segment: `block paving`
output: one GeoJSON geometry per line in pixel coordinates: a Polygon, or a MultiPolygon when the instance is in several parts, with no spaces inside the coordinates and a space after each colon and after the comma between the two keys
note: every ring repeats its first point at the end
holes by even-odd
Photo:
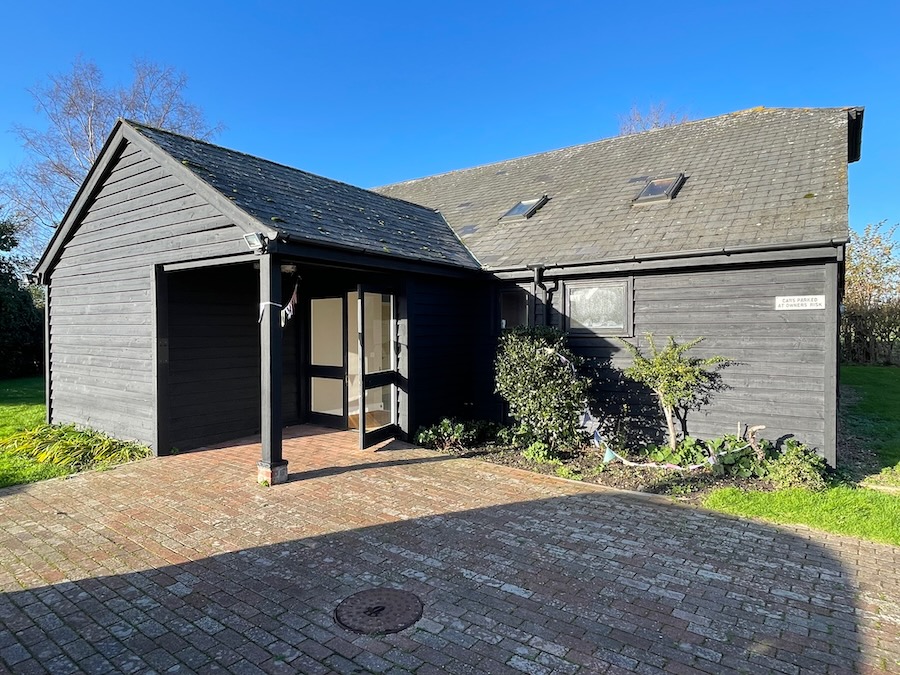
{"type": "Polygon", "coordinates": [[[266,488],[255,483],[258,440],[138,462],[113,469],[0,490],[0,671],[15,673],[486,673],[490,674],[609,673],[900,673],[900,549],[795,527],[776,527],[682,506],[668,499],[619,492],[428,451],[395,441],[361,452],[352,433],[296,426],[284,444],[291,476],[287,484],[266,488]],[[348,595],[376,586],[415,592],[425,604],[423,618],[400,633],[373,637],[351,633],[335,624],[333,610],[348,595]]]}

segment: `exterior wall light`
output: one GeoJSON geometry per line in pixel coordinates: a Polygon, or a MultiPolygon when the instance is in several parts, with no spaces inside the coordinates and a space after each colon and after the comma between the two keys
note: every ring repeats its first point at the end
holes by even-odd
{"type": "Polygon", "coordinates": [[[266,238],[260,233],[254,233],[243,234],[243,238],[250,250],[258,254],[264,254],[266,247],[266,238]]]}

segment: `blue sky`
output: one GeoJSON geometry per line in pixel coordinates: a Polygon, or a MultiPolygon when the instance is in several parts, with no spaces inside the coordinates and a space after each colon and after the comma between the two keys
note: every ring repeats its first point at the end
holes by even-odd
{"type": "Polygon", "coordinates": [[[586,142],[617,134],[619,114],[659,101],[696,119],[758,106],[775,107],[866,106],[861,161],[850,167],[850,223],[855,228],[882,220],[900,222],[900,192],[892,179],[900,152],[900,40],[900,2],[718,2],[699,0],[690,3],[514,2],[216,2],[92,3],[30,2],[7,3],[0,57],[0,169],[8,168],[23,158],[11,125],[40,125],[27,89],[68,68],[78,56],[95,61],[112,82],[126,80],[134,57],[174,66],[189,75],[188,97],[227,129],[214,139],[219,144],[366,187],[586,142]]]}

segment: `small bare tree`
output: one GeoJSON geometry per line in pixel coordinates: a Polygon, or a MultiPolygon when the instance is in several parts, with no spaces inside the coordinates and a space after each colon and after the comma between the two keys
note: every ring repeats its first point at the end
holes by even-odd
{"type": "Polygon", "coordinates": [[[185,75],[168,66],[137,60],[133,64],[133,78],[129,86],[108,86],[99,67],[91,61],[77,60],[69,72],[49,77],[50,82],[30,90],[37,109],[47,120],[46,128],[38,129],[17,125],[12,129],[20,138],[28,158],[0,183],[0,190],[30,232],[23,232],[23,240],[41,243],[58,224],[93,162],[97,159],[102,146],[116,119],[120,116],[150,125],[205,139],[220,131],[221,125],[210,126],[199,107],[187,101],[184,95],[188,80],[185,75]]]}
{"type": "Polygon", "coordinates": [[[628,135],[654,129],[677,125],[689,121],[689,117],[681,112],[669,111],[665,103],[650,103],[646,112],[639,109],[635,103],[627,115],[619,115],[619,135],[628,135]]]}

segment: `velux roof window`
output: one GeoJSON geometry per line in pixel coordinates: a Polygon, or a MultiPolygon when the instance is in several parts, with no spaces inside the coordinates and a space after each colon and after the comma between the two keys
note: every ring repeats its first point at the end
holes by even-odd
{"type": "Polygon", "coordinates": [[[524,220],[529,218],[549,200],[548,195],[543,195],[542,197],[533,199],[520,201],[500,217],[499,220],[504,221],[524,220]]]}
{"type": "Polygon", "coordinates": [[[672,199],[684,182],[685,177],[684,172],[650,179],[634,199],[633,202],[636,204],[668,200],[672,199]]]}

